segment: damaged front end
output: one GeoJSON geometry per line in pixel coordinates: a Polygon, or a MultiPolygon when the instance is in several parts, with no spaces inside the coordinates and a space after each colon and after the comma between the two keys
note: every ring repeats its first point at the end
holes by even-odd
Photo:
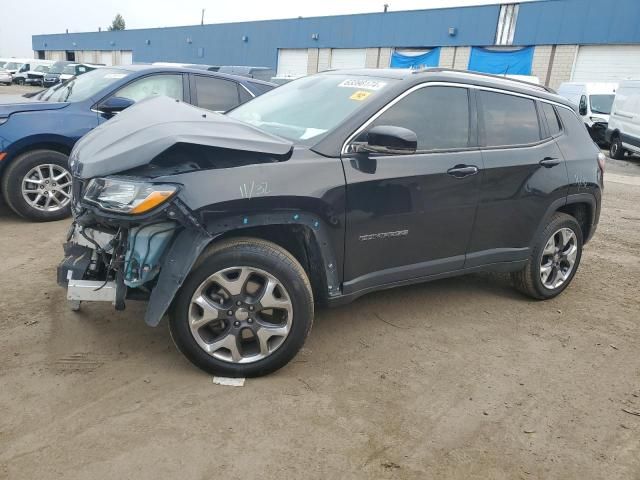
{"type": "Polygon", "coordinates": [[[268,158],[290,156],[292,145],[243,123],[163,97],[140,102],[94,130],[78,142],[70,157],[70,165],[73,177],[72,206],[74,221],[64,245],[64,258],[58,267],[57,278],[59,284],[67,289],[67,298],[76,310],[82,301],[109,301],[118,309],[124,309],[126,299],[149,300],[144,320],[151,326],[157,325],[203,249],[217,236],[208,232],[200,223],[196,214],[180,196],[189,187],[171,179],[171,174],[202,169],[203,160],[198,148],[236,152],[244,150],[248,156],[259,153],[268,158]],[[195,148],[193,157],[189,148],[195,148]]]}
{"type": "Polygon", "coordinates": [[[58,283],[67,289],[67,297],[73,309],[77,309],[82,301],[109,301],[119,310],[125,309],[125,299],[148,300],[154,298],[155,307],[146,318],[148,324],[157,325],[195,259],[211,238],[175,196],[180,187],[175,185],[153,184],[131,179],[100,178],[86,183],[76,179],[74,189],[79,198],[73,196],[74,221],[64,245],[65,257],[58,267],[58,283]]]}

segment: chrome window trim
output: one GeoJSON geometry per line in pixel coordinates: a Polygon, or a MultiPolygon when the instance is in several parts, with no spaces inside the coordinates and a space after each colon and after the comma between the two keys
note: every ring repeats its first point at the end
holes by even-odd
{"type": "Polygon", "coordinates": [[[254,98],[257,96],[252,92],[243,84],[239,82],[238,82],[241,87],[253,98],[254,98]]]}
{"type": "MultiPolygon", "coordinates": [[[[343,144],[340,154],[342,155],[354,153],[348,151],[348,147],[355,137],[356,137],[381,115],[398,102],[408,95],[420,89],[435,86],[445,86],[487,91],[510,95],[547,103],[564,108],[572,112],[577,116],[573,109],[563,104],[535,96],[493,87],[487,87],[478,85],[452,82],[445,82],[440,81],[436,82],[428,82],[416,85],[407,90],[392,100],[379,110],[349,136],[343,144]]],[[[473,149],[499,148],[506,149],[524,145],[508,145],[510,146],[487,147],[478,146],[473,149]]],[[[540,142],[536,142],[531,145],[544,143],[546,139],[542,139],[540,142]]]]}

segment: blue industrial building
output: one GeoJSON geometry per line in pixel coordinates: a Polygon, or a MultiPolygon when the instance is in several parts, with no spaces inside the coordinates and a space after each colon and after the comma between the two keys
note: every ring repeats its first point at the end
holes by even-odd
{"type": "Polygon", "coordinates": [[[640,0],[540,0],[532,2],[423,10],[348,15],[102,32],[35,35],[32,40],[35,55],[42,58],[63,59],[111,64],[160,61],[217,65],[251,65],[273,67],[280,76],[295,77],[331,68],[433,65],[510,74],[534,75],[543,83],[553,86],[570,79],[609,80],[640,77],[640,0]]]}

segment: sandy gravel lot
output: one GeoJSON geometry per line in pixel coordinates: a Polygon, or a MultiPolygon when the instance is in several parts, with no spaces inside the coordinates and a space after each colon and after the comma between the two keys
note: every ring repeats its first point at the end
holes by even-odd
{"type": "Polygon", "coordinates": [[[600,227],[594,240],[586,247],[580,269],[571,287],[560,297],[544,303],[529,300],[512,290],[506,277],[495,274],[480,274],[372,294],[344,308],[320,311],[305,348],[290,365],[269,377],[248,380],[243,388],[214,386],[211,377],[193,368],[174,348],[165,322],[153,330],[142,322],[143,305],[130,302],[125,312],[116,312],[106,305],[84,305],[80,314],[68,311],[62,290],[55,285],[55,267],[61,257],[61,243],[69,221],[31,225],[0,206],[0,478],[31,479],[285,478],[314,478],[623,479],[640,479],[640,418],[622,410],[640,411],[640,175],[640,161],[611,162],[600,227]]]}

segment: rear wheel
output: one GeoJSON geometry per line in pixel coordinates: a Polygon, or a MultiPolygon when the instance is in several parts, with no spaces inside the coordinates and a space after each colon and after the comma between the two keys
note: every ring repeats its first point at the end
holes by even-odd
{"type": "Polygon", "coordinates": [[[16,84],[21,86],[24,85],[25,82],[23,78],[19,78],[15,80],[15,82],[16,84]]]}
{"type": "Polygon", "coordinates": [[[578,268],[581,258],[583,242],[582,231],[579,224],[574,217],[563,213],[555,213],[546,227],[537,238],[531,255],[524,269],[511,275],[517,289],[529,296],[538,299],[550,299],[561,293],[571,282],[578,268]]]}
{"type": "Polygon", "coordinates": [[[624,148],[623,148],[621,140],[620,135],[616,134],[611,140],[610,150],[610,154],[611,158],[620,160],[624,158],[625,154],[624,148]]]}
{"type": "Polygon", "coordinates": [[[49,221],[58,220],[68,217],[71,212],[70,208],[72,181],[68,165],[68,157],[60,152],[48,150],[35,150],[23,154],[13,160],[4,173],[2,180],[2,191],[6,202],[13,211],[26,218],[36,221],[49,221]]]}
{"type": "Polygon", "coordinates": [[[291,360],[302,346],[311,328],[313,319],[313,298],[308,278],[303,268],[291,254],[273,243],[255,239],[234,239],[214,246],[188,277],[177,296],[170,315],[170,332],[177,347],[193,364],[207,372],[232,377],[250,377],[264,375],[279,369],[291,360]]]}

